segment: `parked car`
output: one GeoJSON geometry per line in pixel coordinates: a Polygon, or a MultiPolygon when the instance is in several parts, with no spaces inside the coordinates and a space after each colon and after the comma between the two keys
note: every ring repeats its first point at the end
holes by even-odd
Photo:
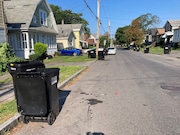
{"type": "MultiPolygon", "coordinates": [[[[99,48],[98,51],[103,51],[104,55],[107,55],[108,49],[106,48],[99,48]]],[[[91,48],[93,49],[89,49],[88,48],[87,53],[93,52],[93,50],[96,54],[96,48],[91,48]]]]}
{"type": "Polygon", "coordinates": [[[87,54],[89,50],[90,52],[91,50],[96,48],[92,48],[90,49],[85,49],[84,48],[83,53],[87,54]]]}
{"type": "Polygon", "coordinates": [[[116,47],[109,47],[107,48],[108,50],[107,54],[109,54],[107,55],[114,54],[115,56],[116,52],[116,47]]]}
{"type": "Polygon", "coordinates": [[[72,55],[73,56],[82,55],[82,50],[74,47],[69,47],[59,50],[57,51],[59,51],[61,55],[72,55]]]}

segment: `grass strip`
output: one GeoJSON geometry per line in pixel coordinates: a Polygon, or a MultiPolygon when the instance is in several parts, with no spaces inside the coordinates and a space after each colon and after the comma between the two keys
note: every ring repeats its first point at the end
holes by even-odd
{"type": "Polygon", "coordinates": [[[61,66],[59,67],[60,69],[60,78],[58,83],[60,83],[64,81],[73,75],[77,72],[81,70],[83,67],[84,66],[61,66]]]}
{"type": "Polygon", "coordinates": [[[163,54],[164,52],[164,48],[158,46],[156,47],[151,47],[149,50],[150,53],[155,54],[163,54]]]}
{"type": "Polygon", "coordinates": [[[86,54],[84,54],[80,56],[57,56],[52,59],[48,59],[44,60],[44,64],[45,63],[58,62],[56,61],[61,62],[80,62],[91,61],[95,59],[88,58],[88,55],[86,54]]]}
{"type": "Polygon", "coordinates": [[[13,101],[9,101],[5,103],[1,104],[0,105],[0,124],[4,123],[6,121],[17,113],[17,109],[16,100],[11,100],[13,101]]]}

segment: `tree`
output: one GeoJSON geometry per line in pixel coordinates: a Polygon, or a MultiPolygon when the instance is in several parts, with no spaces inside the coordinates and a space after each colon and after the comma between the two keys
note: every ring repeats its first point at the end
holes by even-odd
{"type": "Polygon", "coordinates": [[[130,26],[125,30],[126,36],[129,42],[134,42],[136,46],[137,45],[139,44],[142,43],[144,37],[144,33],[141,28],[141,25],[138,19],[134,19],[136,20],[133,20],[131,26],[130,26]]]}
{"type": "Polygon", "coordinates": [[[51,9],[53,13],[57,24],[61,24],[62,20],[62,15],[61,17],[62,9],[58,6],[57,6],[50,4],[51,9]]]}
{"type": "Polygon", "coordinates": [[[125,33],[125,30],[130,26],[126,26],[124,27],[118,28],[115,35],[116,40],[116,44],[120,44],[118,45],[128,43],[128,39],[125,33]]]}
{"type": "Polygon", "coordinates": [[[141,27],[144,32],[146,31],[151,27],[155,27],[155,25],[160,23],[160,21],[159,17],[155,16],[157,15],[153,15],[150,13],[146,13],[148,14],[144,14],[138,17],[137,19],[139,20],[141,27]]]}
{"type": "Polygon", "coordinates": [[[110,46],[110,39],[109,41],[108,36],[104,35],[106,36],[101,36],[99,40],[100,40],[100,44],[99,42],[100,46],[101,47],[103,47],[101,48],[110,46]],[[106,42],[105,46],[104,47],[104,42],[106,42]]]}
{"type": "Polygon", "coordinates": [[[62,19],[64,22],[64,24],[84,24],[86,32],[86,34],[90,35],[90,29],[86,26],[89,24],[83,17],[82,19],[83,14],[81,13],[77,14],[79,13],[74,13],[70,10],[63,10],[58,6],[57,6],[50,4],[50,6],[54,15],[55,19],[57,24],[62,24],[62,19]]]}

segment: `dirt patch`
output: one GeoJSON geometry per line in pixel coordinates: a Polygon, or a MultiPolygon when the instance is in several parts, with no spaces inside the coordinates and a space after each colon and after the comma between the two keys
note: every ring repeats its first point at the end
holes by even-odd
{"type": "Polygon", "coordinates": [[[6,132],[5,135],[12,135],[19,131],[24,125],[22,122],[19,122],[18,125],[17,125],[12,129],[11,130],[6,132]]]}

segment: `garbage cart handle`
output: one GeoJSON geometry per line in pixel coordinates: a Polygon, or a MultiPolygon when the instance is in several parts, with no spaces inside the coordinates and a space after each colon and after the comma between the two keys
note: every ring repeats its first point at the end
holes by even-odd
{"type": "Polygon", "coordinates": [[[42,73],[40,72],[18,72],[17,75],[40,75],[42,73]]]}

